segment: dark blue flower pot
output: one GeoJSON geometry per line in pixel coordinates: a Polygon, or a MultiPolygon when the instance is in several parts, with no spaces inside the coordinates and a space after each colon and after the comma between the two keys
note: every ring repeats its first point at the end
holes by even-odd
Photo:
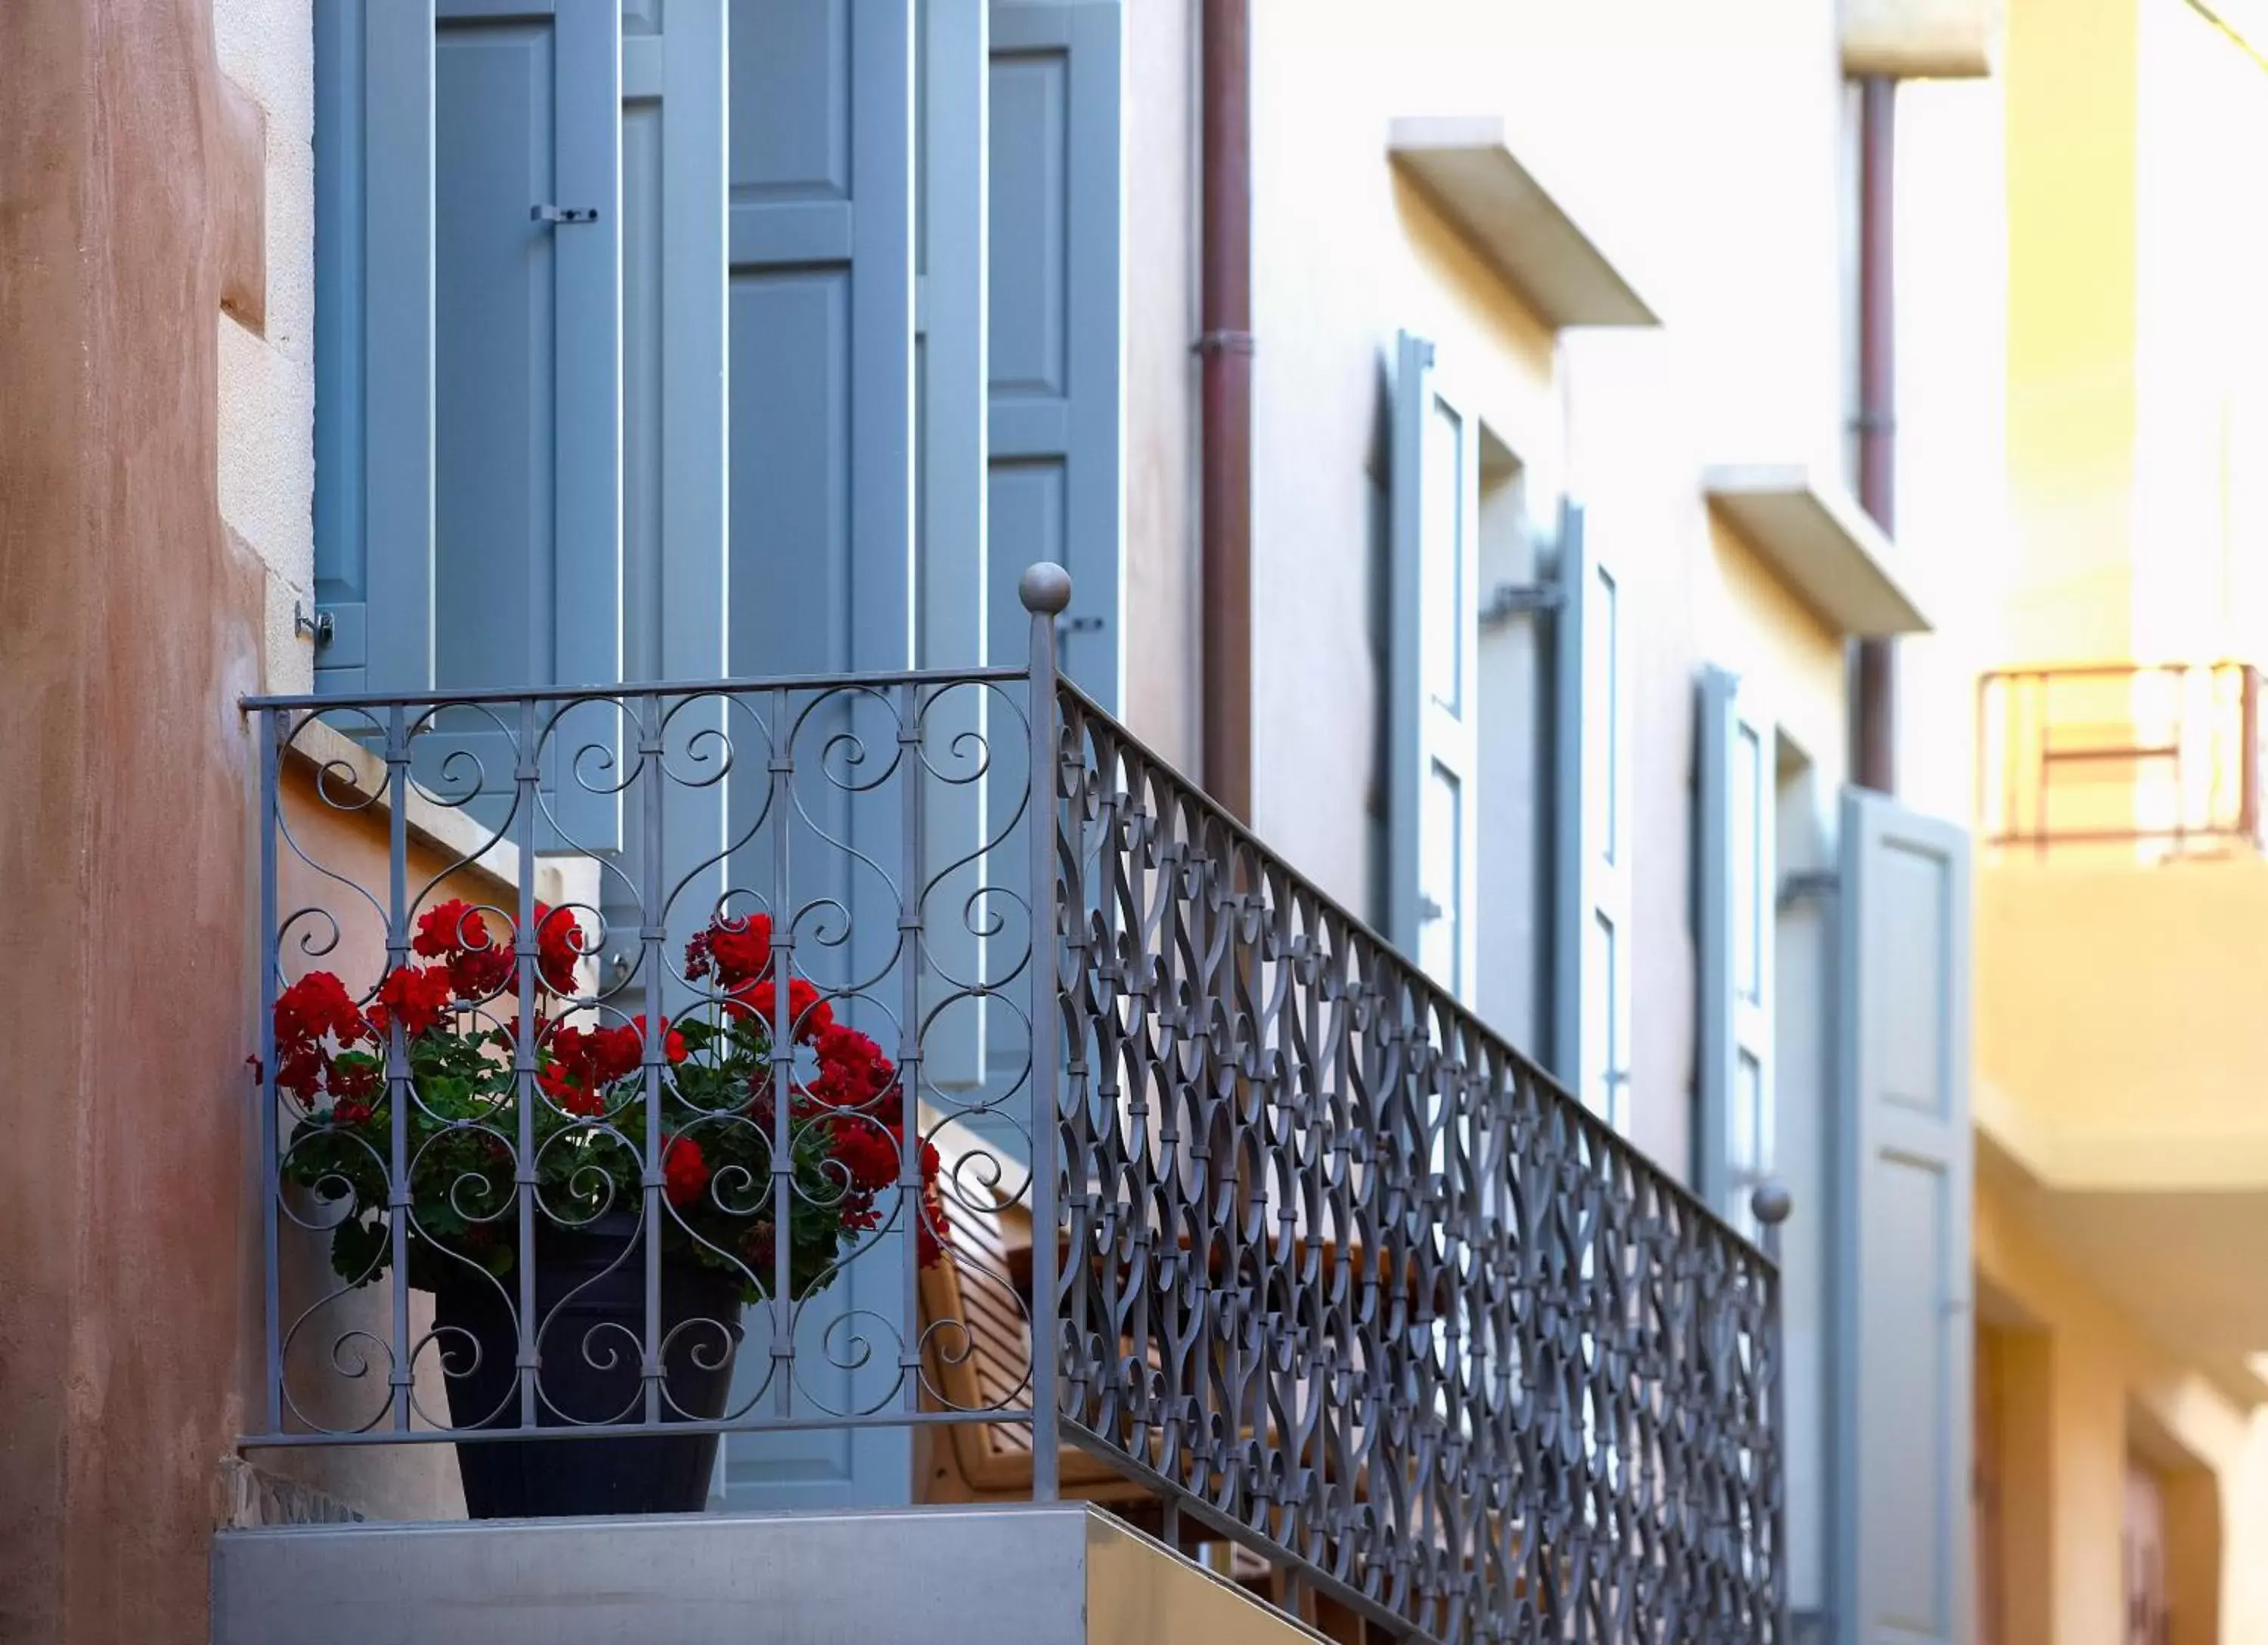
{"type": "MultiPolygon", "coordinates": [[[[639,1217],[622,1212],[571,1228],[544,1224],[539,1236],[536,1282],[538,1427],[581,1431],[555,1438],[468,1441],[456,1446],[468,1516],[477,1519],[703,1511],[706,1508],[718,1435],[603,1437],[605,1427],[646,1420],[640,1370],[645,1325],[645,1264],[639,1217]]],[[[452,1423],[460,1428],[519,1428],[523,1422],[518,1376],[517,1272],[495,1280],[468,1268],[436,1285],[436,1317],[452,1423]]],[[[724,1413],[740,1336],[740,1294],[734,1276],[665,1257],[661,1265],[661,1340],[665,1343],[662,1421],[714,1420],[724,1413]]]]}

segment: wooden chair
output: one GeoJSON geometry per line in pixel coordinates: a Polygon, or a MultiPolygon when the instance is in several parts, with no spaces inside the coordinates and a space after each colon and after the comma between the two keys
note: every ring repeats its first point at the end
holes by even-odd
{"type": "MultiPolygon", "coordinates": [[[[954,1175],[960,1162],[996,1153],[961,1124],[924,1116],[924,1125],[940,1155],[940,1196],[949,1237],[940,1258],[920,1277],[928,1409],[970,1412],[1029,1406],[1033,1344],[1024,1287],[1028,1285],[1032,1231],[1028,1199],[1010,1200],[987,1186],[976,1172],[954,1175]]],[[[1033,1433],[1026,1423],[967,1421],[930,1430],[923,1500],[939,1503],[1026,1500],[1033,1483],[1033,1433]]],[[[1065,1497],[1129,1505],[1147,1501],[1148,1493],[1076,1445],[1064,1444],[1057,1454],[1061,1491],[1065,1497]]]]}
{"type": "MultiPolygon", "coordinates": [[[[924,1113],[924,1128],[939,1151],[942,1205],[949,1239],[939,1260],[920,1274],[926,1409],[970,1412],[1028,1406],[1032,1341],[1027,1295],[1031,1272],[1032,1225],[1028,1199],[1010,1199],[984,1184],[980,1173],[954,1174],[961,1162],[995,1153],[964,1125],[924,1113]]],[[[924,1502],[955,1503],[1027,1500],[1033,1485],[1033,1433],[1027,1423],[973,1420],[920,1429],[924,1502]]],[[[1062,1496],[1100,1503],[1154,1534],[1163,1531],[1161,1507],[1145,1487],[1126,1479],[1077,1445],[1065,1443],[1057,1453],[1062,1496]]],[[[1271,1601],[1282,1599],[1280,1580],[1264,1560],[1241,1546],[1224,1545],[1223,1576],[1271,1601]]],[[[1357,1641],[1365,1638],[1359,1619],[1310,1595],[1305,1617],[1330,1640],[1357,1641]]],[[[1190,1523],[1182,1538],[1184,1553],[1195,1553],[1205,1534],[1190,1523]]]]}

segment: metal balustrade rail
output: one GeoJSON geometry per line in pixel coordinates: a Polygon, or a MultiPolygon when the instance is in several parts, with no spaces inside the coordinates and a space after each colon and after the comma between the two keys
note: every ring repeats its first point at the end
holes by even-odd
{"type": "Polygon", "coordinates": [[[1289,1607],[1318,1595],[1397,1637],[1771,1641],[1786,1637],[1778,1274],[1774,1264],[1055,674],[1055,624],[1070,591],[1057,567],[1025,577],[1033,642],[1027,667],[557,691],[254,698],[261,729],[260,1117],[269,1352],[256,1446],[541,1441],[925,1426],[988,1488],[1104,1497],[1176,1540],[1233,1538],[1283,1572],[1289,1607]]]}
{"type": "Polygon", "coordinates": [[[2247,664],[2095,664],[1994,671],[1980,676],[1978,688],[1977,777],[1980,834],[1992,845],[2028,847],[2039,856],[2092,848],[2141,849],[2154,856],[2258,848],[2263,842],[2261,675],[2247,664]]]}
{"type": "Polygon", "coordinates": [[[1503,1040],[1065,684],[1062,830],[1068,1248],[1060,1317],[1067,1426],[1210,1526],[1242,1536],[1356,1609],[1442,1639],[1778,1640],[1782,1553],[1776,1272],[1770,1262],[1503,1040]]]}

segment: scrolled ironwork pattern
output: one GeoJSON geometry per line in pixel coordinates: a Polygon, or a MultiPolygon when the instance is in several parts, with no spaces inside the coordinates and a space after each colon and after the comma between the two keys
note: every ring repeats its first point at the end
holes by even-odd
{"type": "Polygon", "coordinates": [[[1030,1213],[1033,990],[1051,985],[1032,967],[1028,674],[1008,669],[562,693],[262,699],[261,886],[266,937],[260,1067],[269,1324],[268,1420],[252,1443],[383,1442],[1032,1420],[1029,1309],[990,1246],[954,1238],[973,1208],[993,1224],[1030,1213]],[[960,1375],[973,1332],[950,1297],[1021,1316],[1021,1354],[990,1354],[982,1383],[960,1375]]]}
{"type": "Polygon", "coordinates": [[[1776,1270],[1766,1258],[1351,916],[1318,892],[1068,684],[1058,782],[1065,1248],[1058,1309],[1066,1427],[1214,1530],[1234,1536],[1387,1627],[1442,1640],[1778,1641],[1782,1567],[1776,1270]]]}

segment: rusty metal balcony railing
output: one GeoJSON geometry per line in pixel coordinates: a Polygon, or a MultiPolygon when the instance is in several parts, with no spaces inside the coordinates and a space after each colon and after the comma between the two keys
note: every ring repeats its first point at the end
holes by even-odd
{"type": "Polygon", "coordinates": [[[2261,675],[2250,665],[2223,664],[2109,664],[2006,670],[1985,674],[1979,681],[1977,756],[1980,830],[1988,845],[2029,848],[2039,856],[2091,848],[2138,851],[2153,857],[2257,850],[2262,844],[2261,675]]]}
{"type": "Polygon", "coordinates": [[[1324,1600],[1395,1638],[1774,1641],[1785,1638],[1778,1277],[1774,1264],[1055,674],[1054,626],[1068,579],[1045,566],[1026,575],[1033,639],[1027,667],[557,692],[262,698],[261,1110],[269,1327],[262,1445],[584,1441],[886,1426],[927,1429],[973,1489],[1099,1497],[1178,1541],[1230,1539],[1268,1560],[1291,1607],[1324,1600]],[[596,1280],[560,1253],[607,1219],[622,1236],[596,1280]],[[635,1304],[628,1321],[592,1324],[577,1299],[620,1280],[635,1304]],[[600,1372],[618,1397],[577,1405],[600,1372]],[[685,1301],[684,1272],[722,1282],[685,1301]]]}

